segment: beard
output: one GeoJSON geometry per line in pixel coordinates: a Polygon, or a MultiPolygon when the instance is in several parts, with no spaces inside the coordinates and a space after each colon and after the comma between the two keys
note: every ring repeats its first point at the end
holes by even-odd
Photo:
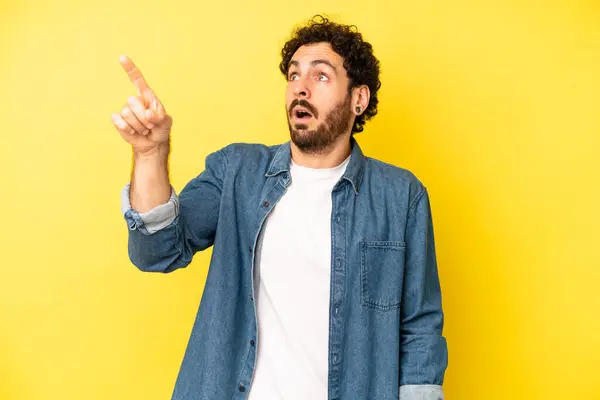
{"type": "MultiPolygon", "coordinates": [[[[325,116],[324,121],[319,124],[316,129],[308,130],[308,126],[304,124],[296,124],[292,127],[291,118],[291,112],[288,112],[288,125],[292,142],[297,146],[299,150],[306,154],[325,154],[345,132],[349,126],[352,113],[350,106],[351,96],[347,95],[344,100],[340,102],[325,116]]],[[[293,101],[290,107],[291,109],[296,105],[301,105],[305,106],[312,111],[317,111],[305,101],[293,101]]],[[[313,113],[315,117],[318,115],[313,113]]]]}

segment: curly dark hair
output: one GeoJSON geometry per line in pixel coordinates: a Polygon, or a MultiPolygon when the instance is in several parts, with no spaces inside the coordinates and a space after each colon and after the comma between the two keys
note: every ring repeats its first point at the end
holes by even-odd
{"type": "Polygon", "coordinates": [[[367,85],[370,92],[370,101],[365,111],[360,115],[356,117],[352,130],[352,134],[362,132],[365,122],[377,114],[378,97],[377,93],[381,85],[379,78],[379,62],[374,55],[372,45],[364,41],[361,34],[354,25],[343,25],[335,23],[320,15],[315,15],[307,25],[296,29],[291,39],[286,42],[281,52],[282,60],[279,66],[280,71],[287,77],[290,62],[295,52],[303,45],[321,42],[328,42],[334,51],[344,59],[344,66],[350,81],[348,89],[349,94],[355,86],[367,85]]]}

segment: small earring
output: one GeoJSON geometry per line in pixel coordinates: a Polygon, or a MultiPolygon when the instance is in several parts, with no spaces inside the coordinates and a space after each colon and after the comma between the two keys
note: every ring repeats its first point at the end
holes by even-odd
{"type": "Polygon", "coordinates": [[[356,106],[355,110],[357,114],[360,114],[362,112],[362,108],[360,106],[356,106]]]}

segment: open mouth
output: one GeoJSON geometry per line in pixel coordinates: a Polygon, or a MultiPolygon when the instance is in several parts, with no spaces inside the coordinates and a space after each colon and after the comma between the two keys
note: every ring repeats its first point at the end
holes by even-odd
{"type": "Polygon", "coordinates": [[[313,119],[313,115],[307,110],[301,107],[297,107],[293,110],[292,114],[294,121],[298,123],[305,123],[313,119]]]}

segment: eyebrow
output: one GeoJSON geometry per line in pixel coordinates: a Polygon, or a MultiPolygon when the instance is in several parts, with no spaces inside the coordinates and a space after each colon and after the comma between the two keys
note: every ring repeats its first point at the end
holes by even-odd
{"type": "MultiPolygon", "coordinates": [[[[337,70],[335,66],[329,61],[325,59],[316,59],[318,60],[313,60],[311,63],[312,66],[315,66],[319,64],[323,64],[327,65],[334,70],[335,73],[337,73],[337,70]]],[[[295,60],[291,60],[293,61],[290,61],[290,66],[294,66],[299,67],[299,62],[295,60]]]]}

